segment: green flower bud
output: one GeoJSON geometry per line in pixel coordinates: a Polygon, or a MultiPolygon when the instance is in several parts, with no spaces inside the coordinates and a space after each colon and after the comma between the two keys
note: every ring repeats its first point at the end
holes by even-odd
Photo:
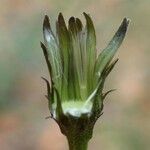
{"type": "MultiPolygon", "coordinates": [[[[71,17],[68,22],[68,26],[67,27],[62,14],[60,13],[56,22],[56,34],[54,34],[51,28],[48,16],[45,16],[43,27],[44,43],[40,43],[44,53],[50,76],[50,82],[43,78],[47,84],[47,96],[49,103],[49,107],[52,117],[58,124],[63,134],[67,136],[69,143],[70,147],[77,145],[82,141],[86,142],[92,137],[92,133],[94,125],[96,121],[102,113],[103,107],[103,103],[105,96],[113,90],[103,93],[104,82],[118,60],[118,58],[112,62],[112,60],[117,50],[121,44],[125,36],[129,22],[129,19],[124,18],[118,30],[108,45],[97,57],[96,44],[96,35],[93,23],[90,16],[84,12],[84,16],[86,20],[86,24],[87,25],[83,26],[81,21],[77,18],[71,17]]],[[[74,148],[74,149],[83,150],[87,148],[83,147],[74,148]]]]}

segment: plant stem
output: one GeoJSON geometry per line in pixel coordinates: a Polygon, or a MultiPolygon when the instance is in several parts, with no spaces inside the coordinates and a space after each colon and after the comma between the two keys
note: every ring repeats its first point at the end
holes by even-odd
{"type": "Polygon", "coordinates": [[[88,139],[81,137],[83,138],[79,137],[75,137],[73,138],[72,136],[71,138],[67,138],[69,146],[69,150],[87,150],[88,146],[88,141],[90,140],[86,140],[88,139]]]}

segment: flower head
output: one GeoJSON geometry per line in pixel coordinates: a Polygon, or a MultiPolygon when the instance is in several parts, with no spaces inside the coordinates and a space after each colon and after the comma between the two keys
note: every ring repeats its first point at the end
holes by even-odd
{"type": "Polygon", "coordinates": [[[62,122],[62,118],[68,117],[75,118],[85,118],[88,120],[95,122],[97,118],[101,115],[103,107],[103,101],[106,96],[110,91],[103,93],[103,89],[104,83],[106,78],[113,68],[118,60],[118,59],[112,61],[114,55],[121,44],[125,36],[127,29],[129,21],[128,19],[124,18],[119,28],[105,49],[97,56],[96,45],[96,35],[93,23],[90,16],[84,12],[84,16],[86,20],[86,24],[84,27],[81,21],[77,18],[71,17],[68,22],[67,26],[65,22],[62,14],[60,13],[56,22],[56,34],[54,34],[51,28],[48,16],[45,16],[43,25],[44,43],[41,44],[48,67],[50,75],[51,82],[50,83],[45,79],[47,86],[48,93],[49,107],[51,113],[53,117],[61,126],[65,126],[65,122],[62,122]]]}

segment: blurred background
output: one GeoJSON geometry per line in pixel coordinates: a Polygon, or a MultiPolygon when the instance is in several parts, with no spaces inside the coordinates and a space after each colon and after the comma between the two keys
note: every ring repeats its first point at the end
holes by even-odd
{"type": "Polygon", "coordinates": [[[93,137],[89,144],[89,150],[98,150],[102,149],[111,150],[149,150],[150,130],[150,69],[150,1],[145,0],[64,0],[0,0],[0,150],[64,150],[68,149],[66,138],[61,134],[57,125],[53,120],[45,119],[49,114],[47,102],[44,96],[46,93],[46,84],[41,80],[41,76],[48,77],[48,72],[44,57],[39,42],[43,41],[42,28],[43,19],[45,14],[49,15],[53,28],[55,28],[55,23],[58,13],[62,12],[66,20],[71,16],[75,16],[81,18],[85,23],[82,13],[87,11],[92,17],[95,25],[97,36],[97,50],[100,51],[105,47],[117,29],[124,17],[129,17],[131,21],[128,33],[116,56],[120,59],[115,68],[110,75],[105,86],[105,91],[115,87],[117,91],[108,96],[105,102],[104,114],[95,125],[93,137]]]}

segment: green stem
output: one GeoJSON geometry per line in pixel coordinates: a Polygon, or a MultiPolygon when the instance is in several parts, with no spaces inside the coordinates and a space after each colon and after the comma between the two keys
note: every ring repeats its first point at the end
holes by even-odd
{"type": "Polygon", "coordinates": [[[88,146],[88,141],[90,140],[87,140],[87,139],[83,137],[83,138],[78,137],[72,138],[74,137],[68,138],[70,137],[67,138],[69,146],[69,150],[87,150],[88,146]]]}

